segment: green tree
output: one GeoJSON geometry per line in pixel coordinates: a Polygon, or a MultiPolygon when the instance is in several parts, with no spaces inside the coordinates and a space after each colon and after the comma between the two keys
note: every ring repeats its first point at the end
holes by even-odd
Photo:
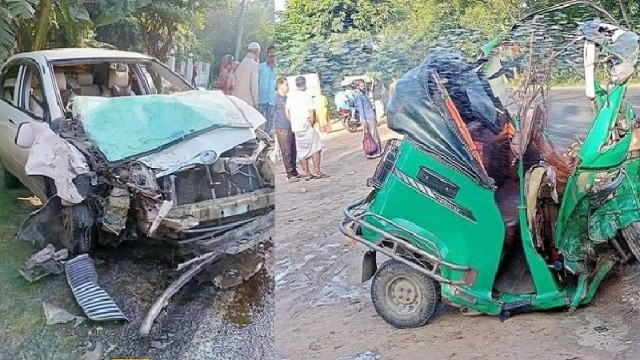
{"type": "Polygon", "coordinates": [[[80,0],[0,0],[0,13],[4,16],[0,28],[0,61],[4,60],[13,51],[25,51],[40,50],[50,46],[83,46],[93,40],[93,33],[96,28],[107,25],[120,19],[139,8],[150,4],[152,0],[111,0],[91,3],[80,0]],[[94,9],[91,13],[89,9],[94,9]]]}

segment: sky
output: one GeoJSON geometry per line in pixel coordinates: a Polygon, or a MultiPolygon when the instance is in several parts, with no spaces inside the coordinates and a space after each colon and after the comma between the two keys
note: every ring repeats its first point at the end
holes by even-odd
{"type": "Polygon", "coordinates": [[[284,10],[285,6],[285,4],[286,0],[275,0],[275,10],[278,11],[284,10]]]}

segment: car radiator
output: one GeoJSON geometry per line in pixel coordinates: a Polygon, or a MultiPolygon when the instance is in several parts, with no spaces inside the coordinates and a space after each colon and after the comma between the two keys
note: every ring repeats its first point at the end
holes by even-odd
{"type": "Polygon", "coordinates": [[[248,164],[236,167],[232,172],[217,164],[209,166],[197,166],[196,168],[185,170],[175,174],[166,176],[161,179],[160,185],[167,200],[173,200],[175,205],[179,206],[189,204],[251,192],[263,187],[261,177],[255,164],[248,164]]]}

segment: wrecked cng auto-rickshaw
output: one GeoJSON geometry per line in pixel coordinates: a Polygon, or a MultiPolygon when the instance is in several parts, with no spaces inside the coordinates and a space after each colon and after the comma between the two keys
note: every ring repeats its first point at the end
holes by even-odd
{"type": "Polygon", "coordinates": [[[589,1],[570,1],[528,16],[510,30],[522,34],[519,48],[512,41],[494,41],[484,48],[485,54],[475,64],[449,52],[432,52],[425,61],[400,79],[389,107],[388,127],[405,137],[389,141],[369,184],[373,188],[367,197],[348,206],[340,227],[345,236],[369,247],[363,259],[363,282],[372,278],[371,295],[376,312],[388,323],[399,328],[419,327],[430,319],[441,301],[460,308],[462,313],[499,315],[502,320],[517,312],[566,307],[573,309],[590,302],[602,280],[616,263],[640,258],[640,132],[635,113],[624,100],[629,79],[637,68],[639,36],[618,26],[607,13],[589,1]],[[566,151],[554,145],[547,136],[550,65],[570,49],[580,53],[586,77],[586,95],[594,100],[595,116],[585,137],[566,151]],[[606,23],[596,18],[578,24],[579,31],[558,48],[547,46],[553,38],[546,35],[545,17],[573,6],[585,6],[609,17],[606,23]],[[502,63],[498,49],[504,44],[519,58],[527,61],[519,89],[512,93],[499,91],[498,80],[513,63],[502,63]],[[392,258],[377,268],[376,252],[392,258]],[[516,101],[516,110],[509,110],[505,99],[516,101]],[[599,78],[604,71],[606,82],[599,78]]]}

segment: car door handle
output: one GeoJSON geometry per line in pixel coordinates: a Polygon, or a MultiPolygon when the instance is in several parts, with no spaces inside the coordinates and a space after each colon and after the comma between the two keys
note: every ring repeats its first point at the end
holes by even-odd
{"type": "Polygon", "coordinates": [[[16,123],[13,119],[9,118],[8,120],[11,124],[16,125],[16,123]]]}

